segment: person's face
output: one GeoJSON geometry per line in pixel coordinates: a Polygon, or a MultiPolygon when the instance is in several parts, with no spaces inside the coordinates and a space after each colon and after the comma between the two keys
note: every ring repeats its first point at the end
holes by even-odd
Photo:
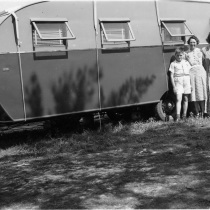
{"type": "Polygon", "coordinates": [[[183,58],[183,53],[176,53],[175,57],[178,62],[180,62],[183,58]]]}
{"type": "Polygon", "coordinates": [[[190,48],[191,50],[195,48],[197,44],[196,40],[195,39],[191,39],[190,42],[190,48]]]}

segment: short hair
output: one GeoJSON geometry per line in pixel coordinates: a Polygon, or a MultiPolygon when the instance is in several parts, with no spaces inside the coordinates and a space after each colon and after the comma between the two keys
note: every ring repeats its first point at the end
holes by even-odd
{"type": "Polygon", "coordinates": [[[210,45],[210,33],[209,33],[206,39],[207,43],[209,43],[210,45]]]}
{"type": "Polygon", "coordinates": [[[194,35],[192,36],[188,39],[187,43],[190,44],[191,39],[195,39],[197,44],[199,44],[199,39],[195,36],[194,35]]]}
{"type": "Polygon", "coordinates": [[[175,56],[177,54],[181,54],[182,53],[183,55],[184,51],[181,47],[179,47],[175,49],[175,56]]]}

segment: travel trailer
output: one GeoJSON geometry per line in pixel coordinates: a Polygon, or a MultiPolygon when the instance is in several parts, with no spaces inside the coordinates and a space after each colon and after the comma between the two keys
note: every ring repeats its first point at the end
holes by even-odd
{"type": "Polygon", "coordinates": [[[210,26],[210,3],[206,1],[168,1],[164,0],[136,1],[78,1],[42,1],[28,4],[19,8],[1,12],[0,19],[0,122],[20,122],[60,118],[64,117],[70,119],[85,116],[92,116],[96,113],[107,113],[110,118],[118,118],[122,113],[144,112],[146,107],[155,107],[159,118],[163,120],[174,111],[175,104],[168,80],[167,72],[176,46],[182,46],[187,47],[187,39],[194,34],[200,39],[200,48],[207,44],[205,40],[209,32],[210,26]]]}

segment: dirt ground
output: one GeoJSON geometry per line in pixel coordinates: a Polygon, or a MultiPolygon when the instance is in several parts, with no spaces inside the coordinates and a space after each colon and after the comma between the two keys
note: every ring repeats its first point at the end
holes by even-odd
{"type": "Polygon", "coordinates": [[[9,209],[148,209],[186,209],[201,209],[210,208],[210,121],[204,124],[199,122],[195,125],[184,123],[170,123],[157,126],[144,132],[138,132],[138,129],[130,130],[128,136],[122,138],[131,138],[130,142],[126,142],[99,153],[62,153],[57,156],[39,156],[21,155],[7,156],[0,158],[0,209],[4,210],[9,209]]]}

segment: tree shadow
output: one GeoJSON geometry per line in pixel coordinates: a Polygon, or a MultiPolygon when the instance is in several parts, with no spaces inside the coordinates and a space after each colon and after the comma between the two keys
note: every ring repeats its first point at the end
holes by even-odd
{"type": "Polygon", "coordinates": [[[135,79],[131,77],[124,82],[119,88],[117,91],[112,91],[107,99],[103,98],[103,101],[106,101],[104,106],[106,107],[122,105],[126,105],[131,104],[138,103],[141,101],[141,97],[146,93],[150,85],[152,85],[156,78],[156,76],[154,75],[149,76],[151,77],[142,78],[140,77],[135,79]]]}
{"type": "Polygon", "coordinates": [[[210,182],[209,178],[210,168],[210,156],[209,127],[193,127],[192,125],[183,123],[166,123],[161,125],[153,126],[145,132],[139,129],[134,132],[127,130],[120,132],[114,132],[108,137],[115,139],[127,139],[126,143],[122,143],[108,150],[94,153],[61,153],[60,155],[44,156],[41,155],[4,157],[0,159],[1,162],[0,167],[2,174],[0,178],[0,208],[9,208],[24,205],[39,209],[98,209],[131,208],[140,209],[153,208],[158,209],[169,208],[209,208],[210,202],[209,194],[210,190],[210,182]],[[128,140],[132,138],[132,142],[128,140]]]}
{"type": "MultiPolygon", "coordinates": [[[[89,110],[99,110],[98,92],[99,90],[98,81],[97,66],[96,64],[91,67],[84,66],[83,68],[78,68],[75,72],[73,68],[69,70],[71,71],[65,72],[53,81],[51,82],[50,87],[50,92],[46,91],[50,99],[49,94],[52,94],[52,104],[52,111],[48,110],[48,115],[52,116],[58,114],[70,114],[76,112],[86,112],[89,110]]],[[[140,102],[142,97],[147,91],[149,87],[153,84],[156,78],[155,74],[147,77],[143,78],[142,77],[136,78],[129,77],[118,89],[110,92],[109,96],[104,96],[104,91],[102,87],[100,87],[100,95],[101,103],[104,108],[114,106],[134,104],[140,102]]],[[[27,114],[27,118],[42,117],[44,114],[46,108],[45,108],[43,103],[44,97],[42,88],[40,84],[38,76],[34,72],[30,78],[29,83],[24,87],[25,93],[26,108],[27,114]]],[[[100,69],[99,81],[103,78],[103,69],[100,69]]],[[[47,88],[46,85],[42,87],[47,88]]]]}
{"type": "Polygon", "coordinates": [[[25,99],[27,111],[27,117],[33,117],[42,116],[43,114],[42,97],[42,92],[37,75],[34,73],[33,72],[30,78],[29,83],[26,85],[24,89],[25,93],[25,99]]]}
{"type": "Polygon", "coordinates": [[[58,80],[52,83],[51,88],[55,104],[55,112],[59,114],[61,113],[65,113],[79,111],[84,111],[86,108],[87,104],[93,100],[93,97],[95,93],[97,82],[97,76],[96,65],[89,69],[85,66],[83,69],[79,68],[75,76],[72,72],[74,71],[65,72],[62,76],[58,78],[58,80]]]}
{"type": "MultiPolygon", "coordinates": [[[[98,91],[97,74],[97,70],[96,63],[91,69],[85,66],[76,70],[76,74],[71,68],[69,72],[65,72],[59,77],[54,81],[51,82],[50,93],[47,91],[49,98],[49,94],[52,94],[53,102],[48,102],[54,104],[54,111],[49,111],[49,115],[56,114],[69,113],[79,111],[85,111],[88,109],[97,109],[99,106],[97,100],[97,105],[94,98],[94,94],[98,91]],[[93,107],[87,107],[91,105],[93,107]]],[[[49,88],[45,85],[41,87],[38,77],[36,73],[32,73],[28,83],[26,84],[24,89],[25,93],[25,97],[27,117],[30,118],[38,117],[42,117],[44,113],[43,94],[42,88],[49,88]]],[[[103,74],[101,72],[100,76],[103,74]]]]}

